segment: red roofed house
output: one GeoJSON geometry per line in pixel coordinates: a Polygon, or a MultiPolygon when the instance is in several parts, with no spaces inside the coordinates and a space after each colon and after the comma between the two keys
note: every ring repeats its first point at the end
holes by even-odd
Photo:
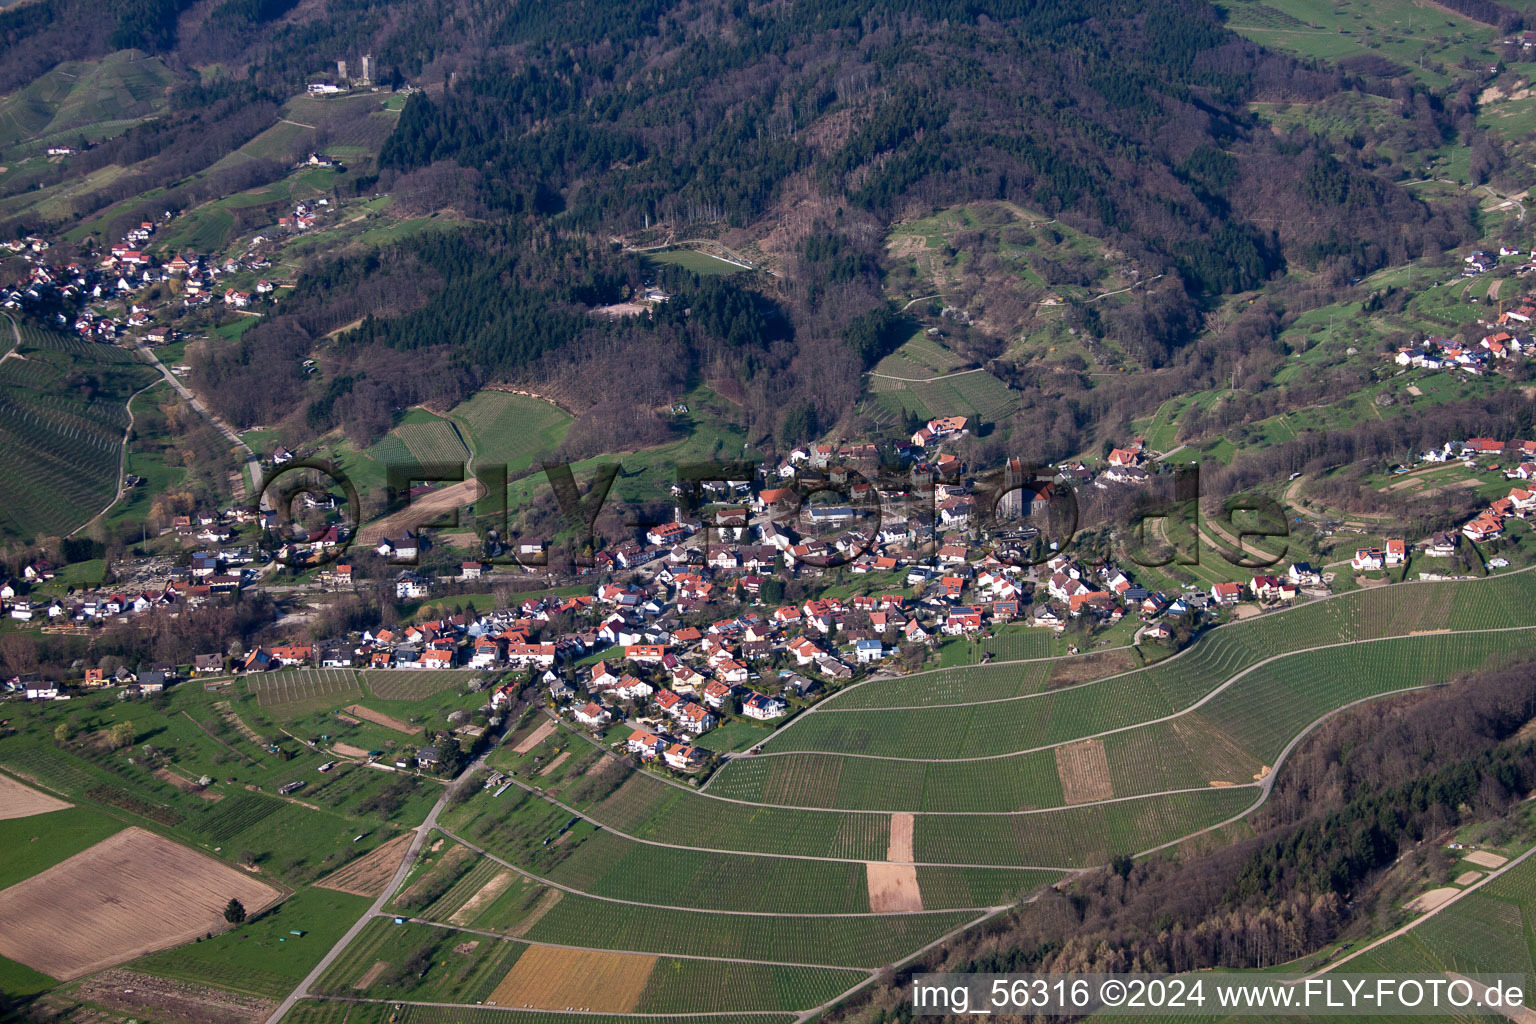
{"type": "Polygon", "coordinates": [[[1242,585],[1235,582],[1219,582],[1214,584],[1211,590],[1212,599],[1219,605],[1229,606],[1234,605],[1242,598],[1242,585]]]}
{"type": "Polygon", "coordinates": [[[704,753],[697,748],[681,744],[672,744],[663,755],[663,759],[668,766],[678,771],[692,771],[701,766],[705,758],[704,753]]]}
{"type": "Polygon", "coordinates": [[[625,646],[625,656],[627,660],[643,663],[659,663],[668,654],[668,649],[665,645],[645,644],[633,644],[625,646]]]}
{"type": "Polygon", "coordinates": [[[629,737],[626,744],[627,750],[631,753],[638,754],[643,760],[651,760],[660,755],[667,744],[660,737],[648,731],[637,729],[629,737]]]}
{"type": "Polygon", "coordinates": [[[1365,549],[1358,549],[1351,560],[1352,567],[1357,571],[1371,571],[1383,569],[1387,561],[1385,555],[1379,548],[1369,548],[1365,549]]]}

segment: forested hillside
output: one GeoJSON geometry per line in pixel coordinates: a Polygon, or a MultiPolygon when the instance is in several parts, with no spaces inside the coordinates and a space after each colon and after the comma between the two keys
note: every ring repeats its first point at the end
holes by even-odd
{"type": "MultiPolygon", "coordinates": [[[[635,379],[649,398],[663,402],[685,382],[706,379],[743,402],[752,434],[802,440],[847,418],[860,396],[860,375],[904,336],[886,302],[880,237],[891,222],[962,202],[995,199],[1042,212],[1115,247],[1157,281],[1120,310],[1091,311],[1084,329],[1109,332],[1143,368],[1177,368],[1171,388],[1196,386],[1253,342],[1239,335],[1200,355],[1188,350],[1212,302],[1296,268],[1337,286],[1373,268],[1437,252],[1473,237],[1466,204],[1425,204],[1391,181],[1394,172],[1318,135],[1277,135],[1253,119],[1249,102],[1318,101],[1344,91],[1386,94],[1418,132],[1449,139],[1455,130],[1439,99],[1406,80],[1346,74],[1265,51],[1224,29],[1216,9],[1194,0],[1147,7],[1127,1],[962,4],[917,0],[872,12],[855,3],[518,5],[488,18],[482,32],[461,36],[465,6],[431,45],[400,29],[381,41],[394,66],[420,68],[452,44],[458,57],[434,65],[443,83],[412,95],[382,153],[378,188],[409,194],[424,209],[451,208],[499,225],[460,236],[404,244],[359,264],[315,269],[278,317],[202,364],[201,379],[232,419],[250,425],[303,405],[311,428],[346,421],[364,438],[387,427],[388,410],[431,398],[453,400],[492,380],[569,381],[572,404],[592,409],[612,366],[647,366],[635,379]],[[707,287],[754,315],[596,325],[586,309],[617,300],[646,276],[639,262],[611,251],[614,237],[654,234],[660,225],[674,237],[728,233],[756,240],[778,263],[772,279],[707,287]],[[371,312],[373,317],[335,343],[337,374],[323,385],[300,379],[292,358],[322,335],[371,312]],[[368,306],[330,294],[343,279],[379,300],[368,306]],[[410,351],[411,374],[387,351],[410,351]]],[[[1009,382],[1027,392],[1021,413],[1071,451],[1090,404],[1124,402],[1112,385],[1090,398],[1070,377],[1036,389],[1022,373],[1009,382]]],[[[1001,354],[1003,340],[972,331],[968,347],[981,360],[1001,354]]],[[[665,428],[627,416],[623,430],[655,440],[665,428]]]]}

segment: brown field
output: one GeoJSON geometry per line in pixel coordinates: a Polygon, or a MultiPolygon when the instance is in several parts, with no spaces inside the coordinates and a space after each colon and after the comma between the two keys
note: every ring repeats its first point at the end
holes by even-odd
{"type": "Polygon", "coordinates": [[[80,1000],[138,1017],[147,1017],[170,1024],[257,1024],[267,1018],[276,1005],[275,1001],[207,986],[155,977],[131,971],[115,969],[84,981],[73,994],[80,1000]]]}
{"type": "Polygon", "coordinates": [[[556,723],[552,719],[547,719],[520,741],[513,749],[514,754],[523,755],[529,752],[557,729],[556,723]]]}
{"type": "Polygon", "coordinates": [[[390,966],[388,961],[378,960],[351,986],[356,990],[363,990],[368,988],[376,982],[390,966]]]}
{"type": "Polygon", "coordinates": [[[1055,757],[1065,800],[1068,805],[1108,799],[1114,796],[1104,745],[1099,739],[1056,748],[1055,757]]]}
{"type": "Polygon", "coordinates": [[[376,897],[382,893],[396,871],[414,835],[408,832],[392,839],[366,854],[343,866],[314,884],[318,887],[363,896],[376,897]]]}
{"type": "Polygon", "coordinates": [[[1132,670],[1141,664],[1134,654],[1128,651],[1109,651],[1076,656],[1059,660],[1052,664],[1048,687],[1055,688],[1092,680],[1132,670]]]}
{"type": "Polygon", "coordinates": [[[0,821],[31,816],[68,808],[74,805],[27,786],[5,774],[0,774],[0,821]]]}
{"type": "Polygon", "coordinates": [[[1439,887],[1428,891],[1403,904],[1405,910],[1420,913],[1430,911],[1442,905],[1454,897],[1461,891],[1453,887],[1439,887]]]}
{"type": "Polygon", "coordinates": [[[570,751],[568,750],[561,753],[538,773],[539,776],[547,775],[556,769],[566,760],[570,757],[570,751]]]}
{"type": "Polygon", "coordinates": [[[1475,850],[1463,854],[1463,859],[1474,864],[1491,869],[1499,868],[1506,863],[1509,858],[1484,850],[1475,850]]]}
{"type": "Polygon", "coordinates": [[[212,802],[216,802],[223,799],[223,794],[212,791],[206,787],[199,786],[195,780],[189,779],[174,772],[167,768],[160,768],[153,772],[155,776],[185,792],[194,793],[202,799],[212,802]]]}
{"type": "Polygon", "coordinates": [[[868,896],[871,911],[877,913],[893,913],[923,910],[922,900],[915,866],[908,864],[894,864],[879,862],[867,862],[866,867],[868,896]]]}
{"type": "Polygon", "coordinates": [[[143,954],[187,942],[205,933],[225,931],[222,909],[230,898],[239,899],[252,916],[281,899],[281,891],[211,857],[141,829],[131,826],[37,875],[0,892],[0,954],[67,981],[143,954]]]}
{"type": "Polygon", "coordinates": [[[514,927],[508,930],[509,934],[518,937],[525,935],[560,902],[564,894],[562,890],[552,888],[545,891],[540,897],[527,916],[514,927]]]}
{"type": "Polygon", "coordinates": [[[413,500],[408,507],[364,526],[357,536],[360,547],[374,547],[384,537],[397,536],[407,530],[414,530],[441,517],[443,513],[474,503],[485,494],[485,486],[474,478],[452,484],[413,500]]]}
{"type": "Polygon", "coordinates": [[[645,989],[656,961],[655,956],[599,951],[582,951],[534,944],[522,955],[488,998],[486,1003],[507,1007],[526,1007],[554,1010],[574,1009],[626,1014],[634,1009],[645,989]]]}
{"type": "Polygon", "coordinates": [[[893,862],[911,862],[915,860],[913,853],[913,840],[915,817],[912,813],[892,813],[889,836],[887,860],[893,862]]]}
{"type": "Polygon", "coordinates": [[[333,751],[344,756],[359,758],[366,758],[368,755],[368,751],[345,743],[335,742],[331,745],[333,751]]]}
{"type": "Polygon", "coordinates": [[[496,899],[508,888],[515,876],[511,871],[503,870],[489,880],[455,912],[449,918],[449,923],[460,925],[469,924],[478,913],[496,899]]]}
{"type": "Polygon", "coordinates": [[[354,703],[344,710],[357,717],[400,732],[411,735],[418,733],[418,729],[400,720],[354,703]]]}

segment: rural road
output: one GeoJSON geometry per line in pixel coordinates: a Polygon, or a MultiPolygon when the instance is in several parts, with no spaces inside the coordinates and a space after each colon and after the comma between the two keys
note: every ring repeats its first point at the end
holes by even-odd
{"type": "MultiPolygon", "coordinates": [[[[424,820],[416,829],[416,835],[392,878],[375,901],[334,945],[290,994],[284,999],[267,1019],[266,1024],[278,1024],[299,999],[307,995],[309,989],[370,921],[383,913],[383,908],[405,879],[416,859],[427,837],[436,826],[438,816],[444,808],[454,788],[447,786],[424,820]]],[[[456,780],[466,779],[482,766],[493,749],[493,745],[462,770],[456,780]]]]}
{"type": "Polygon", "coordinates": [[[922,383],[938,381],[986,371],[980,367],[928,378],[908,378],[879,373],[872,371],[868,372],[868,376],[905,382],[922,383]]]}
{"type": "Polygon", "coordinates": [[[134,415],[131,402],[139,395],[153,387],[157,386],[162,382],[158,379],[133,393],[124,404],[128,414],[128,423],[125,427],[120,449],[119,467],[114,497],[96,514],[70,532],[68,536],[72,537],[93,524],[113,508],[123,497],[125,492],[126,462],[129,441],[134,427],[134,415]]]}
{"type": "Polygon", "coordinates": [[[242,494],[250,503],[259,500],[260,494],[250,494],[250,488],[260,481],[262,476],[257,455],[231,427],[215,414],[163,364],[150,348],[140,340],[135,339],[135,347],[161,374],[187,403],[222,434],[234,448],[243,449],[246,453],[246,463],[249,473],[249,484],[244,475],[240,476],[242,494]]]}

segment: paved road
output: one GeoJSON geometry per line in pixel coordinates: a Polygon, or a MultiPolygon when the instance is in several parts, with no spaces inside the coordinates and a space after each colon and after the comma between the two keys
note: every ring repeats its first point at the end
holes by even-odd
{"type": "MultiPolygon", "coordinates": [[[[135,339],[135,345],[140,352],[161,374],[187,403],[211,424],[236,448],[246,451],[246,465],[250,481],[260,481],[262,476],[258,456],[231,427],[215,414],[160,361],[153,351],[141,341],[135,339]]],[[[250,484],[243,473],[240,477],[241,495],[248,501],[254,502],[260,496],[250,493],[250,484]]]]}
{"type": "MultiPolygon", "coordinates": [[[[421,824],[416,828],[416,835],[392,878],[381,894],[272,1013],[267,1020],[267,1024],[277,1024],[296,1002],[307,995],[308,990],[372,919],[383,914],[383,908],[404,880],[415,861],[427,837],[436,826],[438,818],[454,788],[450,784],[444,791],[421,824]]],[[[494,744],[466,767],[457,778],[465,779],[481,766],[494,748],[494,744]]]]}

